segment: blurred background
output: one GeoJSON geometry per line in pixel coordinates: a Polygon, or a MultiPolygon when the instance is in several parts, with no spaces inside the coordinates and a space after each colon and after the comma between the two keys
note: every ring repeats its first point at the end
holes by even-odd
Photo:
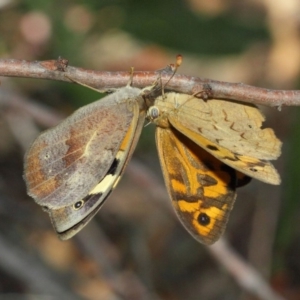
{"type": "MultiPolygon", "coordinates": [[[[145,127],[136,151],[119,185],[94,220],[74,238],[66,242],[59,241],[52,228],[47,214],[27,195],[22,177],[24,152],[40,131],[52,126],[77,108],[100,98],[99,94],[86,88],[72,84],[34,79],[2,78],[0,90],[0,299],[159,299],[163,300],[222,299],[261,299],[246,291],[212,255],[210,249],[196,242],[184,229],[176,218],[165,190],[155,146],[154,125],[145,127]]],[[[174,62],[176,53],[183,54],[183,62],[178,73],[219,80],[244,83],[272,89],[299,89],[300,47],[300,0],[176,0],[170,1],[116,0],[54,1],[22,0],[0,0],[0,58],[12,58],[30,60],[50,60],[61,56],[68,59],[70,65],[92,69],[112,71],[128,70],[132,66],[137,70],[156,70],[174,62]]],[[[254,180],[248,185],[240,189],[225,235],[232,248],[248,263],[253,266],[283,299],[300,299],[300,209],[299,205],[300,187],[300,110],[296,107],[278,109],[261,107],[267,119],[265,126],[272,127],[283,142],[283,154],[274,164],[283,178],[281,186],[271,186],[254,180]]]]}

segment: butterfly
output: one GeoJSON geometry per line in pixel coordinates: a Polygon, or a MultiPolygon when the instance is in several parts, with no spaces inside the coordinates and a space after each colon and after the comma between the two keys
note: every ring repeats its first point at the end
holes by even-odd
{"type": "Polygon", "coordinates": [[[44,132],[36,139],[25,155],[25,171],[24,175],[28,193],[49,215],[54,228],[60,239],[65,240],[71,238],[86,225],[99,210],[117,184],[134,150],[142,129],[146,115],[145,104],[142,94],[142,90],[128,85],[109,95],[95,102],[81,108],[55,127],[44,132]]]}
{"type": "Polygon", "coordinates": [[[199,241],[206,244],[213,244],[223,233],[236,196],[236,188],[249,182],[249,176],[271,184],[280,184],[280,179],[278,173],[269,161],[277,158],[280,154],[281,143],[275,136],[271,128],[260,129],[264,118],[257,108],[251,105],[219,100],[203,100],[194,96],[176,93],[167,93],[157,97],[149,98],[153,91],[151,87],[144,90],[127,86],[95,102],[81,108],[57,126],[42,133],[35,141],[26,154],[24,175],[29,195],[48,212],[57,235],[63,240],[70,238],[83,228],[99,210],[117,185],[134,150],[146,118],[156,125],[156,142],[165,181],[174,208],[179,218],[187,230],[199,241]]]}
{"type": "Polygon", "coordinates": [[[220,238],[224,231],[236,197],[236,188],[247,184],[250,178],[255,178],[267,183],[276,185],[280,183],[280,178],[275,168],[269,161],[275,159],[280,155],[281,143],[270,128],[260,129],[264,118],[260,111],[253,105],[222,100],[211,99],[206,101],[190,95],[175,93],[169,93],[157,98],[154,103],[148,110],[147,115],[149,120],[156,124],[156,142],[161,165],[166,186],[177,215],[186,229],[199,241],[208,245],[212,244],[220,238]]]}

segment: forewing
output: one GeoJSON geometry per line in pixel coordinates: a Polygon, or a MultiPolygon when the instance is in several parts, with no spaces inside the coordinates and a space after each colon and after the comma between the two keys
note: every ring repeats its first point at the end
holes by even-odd
{"type": "Polygon", "coordinates": [[[268,183],[275,184],[280,184],[280,178],[277,172],[269,160],[277,159],[280,154],[281,143],[276,137],[272,129],[268,128],[263,129],[261,128],[264,118],[260,111],[255,107],[250,105],[227,101],[219,100],[203,100],[189,95],[181,94],[169,93],[165,99],[157,99],[156,104],[160,109],[168,115],[168,119],[172,126],[187,136],[204,149],[228,165],[247,175],[268,183]]]}
{"type": "Polygon", "coordinates": [[[140,94],[140,89],[126,87],[113,94],[80,109],[53,129],[48,130],[39,136],[26,154],[25,163],[25,172],[24,177],[27,184],[28,194],[34,198],[37,203],[50,209],[56,209],[68,206],[83,198],[104,178],[112,164],[133,119],[134,113],[138,108],[138,102],[127,100],[140,94]]]}

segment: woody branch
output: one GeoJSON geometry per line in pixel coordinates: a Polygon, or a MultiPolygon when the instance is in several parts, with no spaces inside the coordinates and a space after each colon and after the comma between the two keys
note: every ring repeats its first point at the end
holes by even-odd
{"type": "MultiPolygon", "coordinates": [[[[196,77],[179,74],[177,74],[168,82],[167,89],[182,93],[199,95],[200,97],[232,100],[275,107],[288,106],[300,106],[300,90],[274,90],[256,87],[240,83],[231,83],[196,77]]],[[[0,76],[30,78],[48,79],[61,81],[72,82],[69,78],[98,89],[102,91],[112,90],[123,86],[128,83],[130,76],[130,72],[116,72],[98,71],[68,66],[68,61],[63,59],[44,61],[28,61],[13,59],[0,59],[0,76]]],[[[166,83],[170,78],[172,72],[171,67],[156,71],[134,71],[133,78],[133,86],[141,88],[152,85],[160,75],[162,83],[166,83]]]]}

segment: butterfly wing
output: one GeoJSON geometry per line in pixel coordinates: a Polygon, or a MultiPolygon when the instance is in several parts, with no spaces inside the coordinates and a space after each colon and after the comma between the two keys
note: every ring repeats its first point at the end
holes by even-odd
{"type": "Polygon", "coordinates": [[[237,182],[237,176],[236,171],[226,165],[204,150],[195,143],[174,129],[157,127],[156,132],[156,142],[163,174],[170,198],[177,214],[186,229],[199,241],[205,244],[211,244],[218,240],[224,231],[232,208],[236,197],[235,189],[237,182]]]}
{"type": "Polygon", "coordinates": [[[102,180],[83,198],[78,201],[79,206],[76,208],[76,203],[59,209],[52,209],[48,210],[51,221],[60,239],[65,240],[70,238],[82,229],[94,216],[100,209],[104,203],[116,186],[120,179],[124,171],[127,164],[130,159],[135,148],[143,127],[145,116],[144,112],[140,112],[136,111],[130,127],[109,169],[102,180]]]}
{"type": "Polygon", "coordinates": [[[133,119],[134,114],[134,110],[138,110],[138,103],[132,102],[130,107],[127,100],[136,96],[140,93],[139,89],[130,88],[129,90],[121,90],[98,101],[84,107],[78,110],[72,115],[57,126],[41,134],[35,141],[27,153],[25,160],[25,172],[24,177],[27,184],[27,188],[29,195],[33,197],[38,204],[51,208],[60,208],[74,203],[78,199],[83,198],[105,176],[113,161],[121,143],[125,136],[133,119]]]}
{"type": "Polygon", "coordinates": [[[110,174],[120,173],[126,161],[121,153],[129,153],[131,148],[138,125],[144,121],[143,117],[139,119],[139,103],[136,99],[141,93],[141,89],[125,87],[115,93],[80,109],[56,127],[45,132],[38,137],[29,150],[26,156],[24,177],[27,184],[28,194],[32,196],[36,202],[46,208],[50,213],[54,226],[64,230],[76,225],[68,223],[65,217],[72,220],[73,205],[78,205],[85,199],[84,203],[89,203],[84,207],[89,209],[83,214],[81,209],[77,221],[86,218],[94,207],[95,200],[98,206],[108,195],[109,188],[115,185],[119,176],[115,176],[110,180],[110,174]],[[123,159],[122,163],[115,163],[117,154],[123,159]],[[103,189],[107,188],[103,194],[98,193],[96,187],[103,189]],[[53,212],[59,210],[64,212],[57,217],[53,212]],[[98,195],[86,201],[86,196],[96,194],[98,195]],[[128,146],[125,152],[120,151],[122,145],[128,146]]]}
{"type": "Polygon", "coordinates": [[[233,168],[249,176],[271,184],[280,184],[280,178],[276,170],[269,161],[275,159],[280,155],[281,143],[276,137],[272,129],[268,128],[263,129],[261,128],[264,117],[256,107],[247,104],[220,100],[203,100],[189,95],[183,94],[169,93],[166,98],[158,98],[155,103],[161,111],[168,115],[168,119],[172,126],[185,135],[214,156],[233,168]]]}

